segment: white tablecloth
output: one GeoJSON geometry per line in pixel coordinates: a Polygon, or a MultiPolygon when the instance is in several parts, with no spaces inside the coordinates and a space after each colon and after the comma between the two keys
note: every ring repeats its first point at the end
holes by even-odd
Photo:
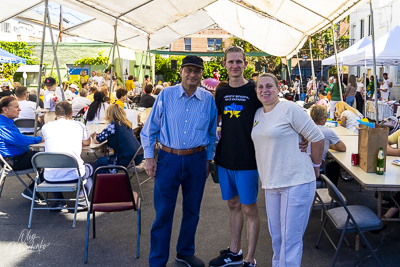
{"type": "MultiPolygon", "coordinates": [[[[381,121],[384,119],[394,115],[393,103],[396,101],[378,101],[378,109],[379,121],[381,121]]],[[[376,114],[375,101],[367,101],[367,108],[366,117],[373,120],[376,120],[376,114]]]]}

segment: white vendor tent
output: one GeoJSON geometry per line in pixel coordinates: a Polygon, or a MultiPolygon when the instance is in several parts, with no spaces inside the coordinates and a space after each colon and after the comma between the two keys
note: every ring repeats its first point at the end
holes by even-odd
{"type": "MultiPolygon", "coordinates": [[[[400,65],[400,26],[395,26],[392,30],[387,33],[376,40],[375,46],[376,60],[376,64],[381,65],[400,65]]],[[[344,65],[358,66],[371,65],[373,64],[373,52],[372,43],[362,48],[357,52],[353,54],[348,55],[343,58],[344,65]]]]}
{"type": "MultiPolygon", "coordinates": [[[[290,56],[295,54],[297,49],[301,48],[308,37],[328,27],[342,19],[362,5],[366,0],[299,0],[295,1],[291,0],[247,0],[243,1],[246,5],[231,0],[198,0],[194,1],[182,0],[111,0],[107,1],[101,0],[84,1],[80,0],[54,0],[58,3],[93,17],[93,19],[65,30],[65,33],[99,41],[111,43],[115,42],[114,29],[117,31],[116,35],[119,44],[130,48],[143,50],[154,49],[165,46],[182,37],[195,33],[212,25],[216,24],[228,32],[253,44],[264,52],[277,56],[290,56]],[[256,10],[247,7],[253,6],[256,10]]],[[[19,14],[31,7],[38,5],[39,0],[0,0],[2,11],[0,15],[0,22],[19,14]]]]}
{"type": "MultiPolygon", "coordinates": [[[[338,63],[343,64],[341,65],[346,65],[343,60],[345,56],[350,56],[356,54],[361,51],[362,48],[370,44],[371,44],[371,40],[367,37],[364,37],[348,48],[342,51],[337,54],[338,63]]],[[[335,55],[332,56],[323,60],[322,61],[322,65],[334,65],[336,64],[335,55]]]]}

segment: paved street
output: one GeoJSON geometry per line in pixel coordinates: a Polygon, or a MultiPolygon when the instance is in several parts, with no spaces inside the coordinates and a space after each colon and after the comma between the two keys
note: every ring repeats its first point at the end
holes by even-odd
{"type": "MultiPolygon", "coordinates": [[[[30,202],[20,196],[23,187],[16,179],[10,178],[6,182],[2,197],[0,199],[0,266],[83,266],[86,222],[86,212],[80,212],[77,217],[76,229],[72,228],[73,213],[61,212],[35,211],[31,231],[27,230],[30,202]],[[28,243],[34,248],[29,250],[28,243]]],[[[97,239],[90,239],[88,266],[148,266],[148,260],[150,244],[150,230],[155,214],[152,202],[153,181],[149,180],[142,185],[145,199],[142,208],[142,220],[141,251],[140,258],[136,260],[136,217],[131,211],[111,214],[97,214],[97,239]]],[[[206,263],[229,245],[228,211],[225,203],[221,200],[219,186],[209,178],[206,185],[196,243],[197,256],[203,259],[206,263]]],[[[304,250],[302,266],[330,266],[334,255],[334,250],[325,236],[318,250],[314,247],[321,227],[320,211],[313,211],[304,239],[304,250]]],[[[400,244],[399,240],[400,232],[400,225],[396,222],[391,222],[386,229],[377,235],[366,233],[367,238],[370,242],[384,266],[397,266],[400,259],[400,244]]],[[[259,206],[261,217],[261,230],[256,255],[257,262],[259,267],[271,266],[272,253],[271,242],[268,231],[263,190],[259,191],[259,206]]],[[[359,252],[354,251],[355,235],[347,235],[352,247],[342,246],[336,266],[378,266],[372,257],[369,257],[368,249],[361,247],[359,252]]],[[[339,181],[339,188],[347,198],[350,204],[360,204],[367,205],[374,210],[376,209],[376,200],[373,192],[362,191],[358,193],[358,185],[355,181],[349,182],[339,181]]],[[[180,198],[176,209],[171,244],[171,255],[168,266],[173,267],[185,266],[175,262],[174,258],[181,214],[180,198]]],[[[144,181],[148,178],[145,173],[141,171],[139,180],[144,181]]],[[[135,189],[137,184],[132,179],[132,183],[135,189]]],[[[246,242],[243,238],[242,244],[246,248],[246,242]]]]}

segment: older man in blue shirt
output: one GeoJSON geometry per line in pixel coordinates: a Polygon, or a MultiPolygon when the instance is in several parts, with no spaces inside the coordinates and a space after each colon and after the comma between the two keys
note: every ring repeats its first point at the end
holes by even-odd
{"type": "Polygon", "coordinates": [[[204,262],[195,256],[195,235],[199,219],[200,207],[206,179],[209,173],[209,164],[213,157],[213,147],[216,137],[216,131],[217,109],[212,95],[205,90],[198,87],[203,74],[203,59],[191,55],[184,58],[180,70],[182,80],[181,84],[163,89],[157,98],[151,112],[141,133],[142,144],[144,148],[145,168],[147,174],[155,179],[154,192],[154,204],[156,212],[156,217],[151,230],[151,247],[149,261],[151,267],[166,266],[169,256],[172,225],[177,196],[180,186],[182,187],[183,203],[183,212],[180,232],[176,249],[177,253],[176,260],[193,267],[204,266],[204,262]],[[161,144],[157,161],[154,158],[154,145],[157,138],[161,144]]]}
{"type": "MultiPolygon", "coordinates": [[[[20,110],[18,99],[11,97],[3,97],[0,101],[0,152],[7,162],[12,166],[15,171],[28,169],[32,168],[31,159],[33,155],[29,149],[29,145],[38,143],[42,141],[42,137],[32,137],[23,135],[14,124],[14,119],[18,118],[20,110]]],[[[23,197],[31,199],[32,195],[29,190],[25,190],[22,194],[23,197]]],[[[33,183],[31,187],[33,190],[33,183]]]]}

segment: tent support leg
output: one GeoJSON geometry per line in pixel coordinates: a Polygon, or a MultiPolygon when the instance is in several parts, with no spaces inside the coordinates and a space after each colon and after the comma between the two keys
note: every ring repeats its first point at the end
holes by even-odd
{"type": "Polygon", "coordinates": [[[298,51],[296,51],[297,62],[298,64],[296,65],[298,65],[300,80],[300,95],[299,100],[301,100],[301,95],[303,91],[303,86],[302,77],[300,63],[298,55],[298,51]]]}
{"type": "Polygon", "coordinates": [[[337,54],[336,38],[335,33],[334,26],[332,22],[331,24],[331,28],[333,37],[333,41],[335,56],[336,65],[337,69],[337,81],[340,94],[340,98],[341,100],[343,99],[342,94],[342,85],[340,77],[338,61],[337,54]]]}
{"type": "Polygon", "coordinates": [[[114,66],[115,52],[115,47],[117,43],[117,26],[118,20],[117,18],[114,27],[114,37],[113,50],[112,54],[111,69],[110,73],[111,77],[111,82],[109,90],[109,96],[108,96],[111,100],[111,92],[113,85],[112,75],[114,70],[114,66]]]}
{"type": "Polygon", "coordinates": [[[116,43],[117,50],[118,54],[120,69],[122,78],[123,85],[125,86],[125,79],[123,71],[123,67],[120,54],[119,47],[118,43],[116,43]]]}
{"type": "MultiPolygon", "coordinates": [[[[62,85],[62,79],[60,73],[59,67],[56,50],[54,43],[54,41],[51,24],[50,16],[48,11],[46,12],[47,16],[48,26],[50,33],[51,40],[54,57],[55,62],[57,70],[58,80],[62,95],[62,100],[65,101],[64,91],[62,85]]],[[[46,7],[44,8],[48,9],[48,0],[45,0],[46,4],[46,7]]]]}
{"type": "MultiPolygon", "coordinates": [[[[311,43],[311,36],[309,36],[309,44],[311,60],[312,79],[313,89],[313,91],[317,93],[318,91],[316,86],[315,77],[314,66],[313,61],[313,57],[311,43]]],[[[319,94],[315,95],[318,96],[318,95],[319,94]]],[[[316,97],[313,98],[316,99],[316,97]]]]}
{"type": "Polygon", "coordinates": [[[375,41],[374,24],[374,20],[372,4],[372,0],[370,0],[369,3],[370,7],[371,21],[371,25],[372,45],[373,63],[373,67],[372,74],[374,78],[374,89],[375,97],[376,115],[376,123],[379,123],[378,108],[378,100],[377,89],[376,64],[375,45],[375,41]]]}
{"type": "MultiPolygon", "coordinates": [[[[37,92],[36,107],[36,111],[39,107],[39,103],[41,86],[42,68],[43,68],[44,48],[45,32],[47,16],[48,9],[47,8],[48,2],[49,1],[45,0],[45,8],[43,26],[42,32],[41,49],[40,59],[39,72],[38,87],[37,92]]],[[[35,111],[34,135],[36,137],[37,135],[38,115],[35,111]]]]}

